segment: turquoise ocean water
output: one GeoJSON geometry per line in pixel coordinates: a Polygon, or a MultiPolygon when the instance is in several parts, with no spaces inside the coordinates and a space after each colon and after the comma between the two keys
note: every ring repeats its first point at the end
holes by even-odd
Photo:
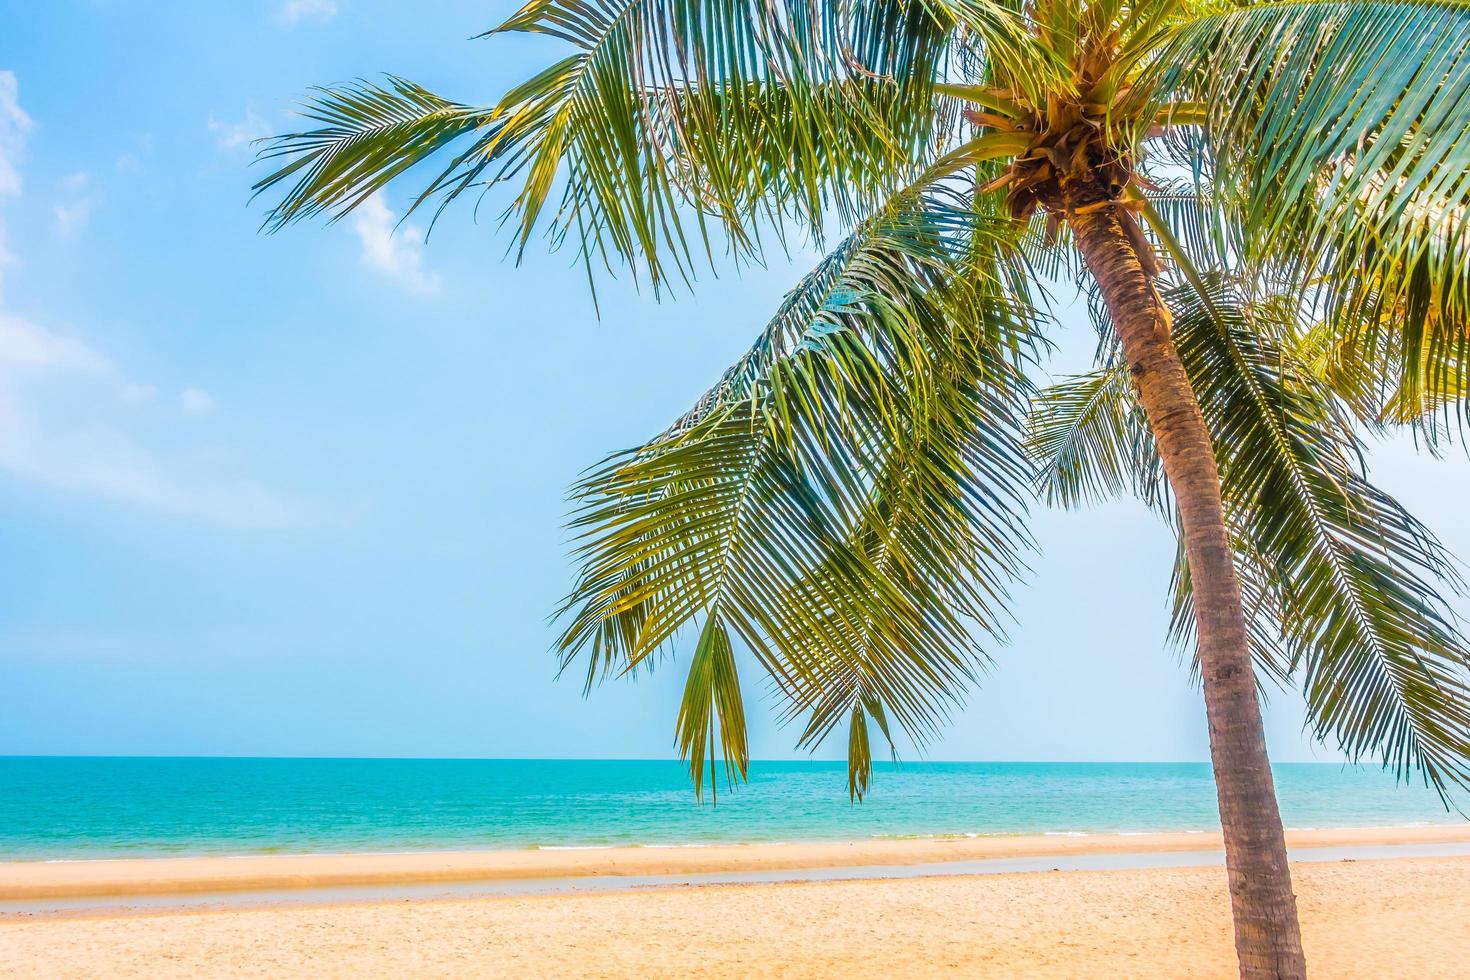
{"type": "MultiPolygon", "coordinates": [[[[414,760],[0,757],[0,860],[167,855],[700,844],[723,842],[846,840],[941,835],[1119,832],[1211,829],[1217,821],[1210,768],[1201,764],[919,763],[877,766],[873,791],[862,805],[849,805],[842,763],[756,762],[747,785],[719,796],[717,807],[695,802],[685,770],[676,762],[532,760],[414,760]]],[[[1464,821],[1421,785],[1404,786],[1380,770],[1288,763],[1274,770],[1285,821],[1289,827],[1390,826],[1464,821]]]]}

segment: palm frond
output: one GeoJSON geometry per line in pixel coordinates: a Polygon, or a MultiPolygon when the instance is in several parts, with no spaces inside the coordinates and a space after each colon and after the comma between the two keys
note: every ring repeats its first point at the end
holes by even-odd
{"type": "Polygon", "coordinates": [[[1257,614],[1278,619],[1284,657],[1276,671],[1299,677],[1317,737],[1332,738],[1353,759],[1375,754],[1401,777],[1416,769],[1440,789],[1470,781],[1470,652],[1441,593],[1460,588],[1453,562],[1429,530],[1365,477],[1362,447],[1330,390],[1290,354],[1299,309],[1291,302],[1247,303],[1229,282],[1212,278],[1208,303],[1189,285],[1171,290],[1168,299],[1176,312],[1175,338],[1216,445],[1227,512],[1249,608],[1257,614]]]}
{"type": "MultiPolygon", "coordinates": [[[[503,182],[517,185],[509,211],[522,250],[539,226],[555,243],[572,240],[589,266],[610,264],[614,257],[645,270],[654,283],[688,276],[697,253],[713,259],[712,225],[737,257],[757,254],[760,227],[792,221],[817,234],[834,213],[851,224],[912,178],[931,153],[937,117],[933,88],[956,26],[945,9],[907,0],[872,3],[687,4],[670,0],[533,0],[491,33],[528,32],[553,36],[574,46],[574,52],[506,94],[495,107],[467,114],[452,134],[476,136],[423,191],[414,206],[438,195],[441,207],[465,192],[503,182]]],[[[328,209],[338,214],[451,137],[422,140],[424,151],[384,157],[392,134],[380,134],[371,108],[393,96],[369,85],[322,92],[307,114],[334,119],[328,130],[286,135],[272,142],[267,154],[290,161],[259,184],[262,191],[294,176],[297,180],[270,218],[276,225],[328,209]]],[[[985,8],[983,0],[964,0],[967,8],[985,8]]]]}
{"type": "Polygon", "coordinates": [[[1470,410],[1463,366],[1470,352],[1470,4],[1456,0],[1294,0],[1282,3],[1258,3],[1196,19],[1178,27],[1159,57],[1166,79],[1160,92],[1182,92],[1207,105],[1206,141],[1214,154],[1220,199],[1239,207],[1251,262],[1271,265],[1317,305],[1343,356],[1337,369],[1391,378],[1388,398],[1409,421],[1433,417],[1434,409],[1470,410]]]}
{"type": "Polygon", "coordinates": [[[1046,105],[1048,96],[1075,91],[1075,80],[1065,36],[1038,31],[1034,11],[1020,11],[1021,5],[1000,0],[923,0],[922,4],[935,19],[958,26],[964,74],[984,77],[989,83],[1021,95],[1034,105],[1046,105]]]}
{"type": "MultiPolygon", "coordinates": [[[[565,664],[586,652],[590,679],[640,668],[696,619],[739,637],[799,712],[812,712],[802,743],[822,738],[837,720],[863,710],[886,734],[889,714],[909,731],[922,733],[972,676],[979,650],[970,628],[994,629],[996,605],[1026,543],[1021,521],[1029,475],[1018,432],[1023,387],[1014,360],[1025,316],[998,302],[997,283],[955,276],[976,253],[972,236],[1011,234],[1002,222],[989,226],[933,191],[920,198],[907,197],[853,234],[792,292],[750,352],[672,429],[644,446],[613,457],[575,489],[583,573],[567,605],[568,624],[560,642],[565,664]]],[[[850,787],[856,796],[866,785],[871,756],[866,720],[851,723],[850,787]]],[[[680,750],[696,759],[692,738],[710,728],[681,724],[680,750]]],[[[739,742],[728,742],[736,772],[739,742]]]]}
{"type": "MultiPolygon", "coordinates": [[[[1182,249],[1197,268],[1225,271],[1239,266],[1244,254],[1241,228],[1232,213],[1207,187],[1193,181],[1166,178],[1160,181],[1157,188],[1148,191],[1143,195],[1154,217],[1164,224],[1173,240],[1182,249]]],[[[1144,227],[1150,238],[1156,238],[1158,233],[1149,226],[1144,227]]],[[[1161,241],[1159,251],[1167,253],[1169,249],[1161,241]]]]}
{"type": "Polygon", "coordinates": [[[267,227],[279,228],[293,221],[324,214],[341,217],[406,170],[431,157],[459,139],[492,123],[497,117],[496,110],[450,102],[405,79],[389,76],[382,85],[364,81],[338,87],[314,89],[315,96],[301,107],[303,116],[320,124],[319,128],[266,141],[259,159],[287,161],[253,186],[255,195],[286,185],[282,199],[266,216],[267,227]]]}
{"type": "Polygon", "coordinates": [[[947,702],[956,700],[985,656],[974,632],[1002,639],[1007,584],[1023,573],[1018,554],[1028,541],[1022,531],[1029,474],[1018,443],[1026,386],[1014,369],[1005,337],[1020,325],[1009,305],[994,295],[983,306],[996,321],[980,338],[966,338],[966,327],[952,333],[955,354],[936,398],[943,408],[888,440],[888,455],[849,526],[847,545],[886,579],[896,582],[906,601],[921,613],[926,636],[893,636],[890,626],[865,610],[843,615],[831,596],[844,594],[840,553],[799,582],[787,605],[811,610],[809,616],[782,617],[785,637],[819,654],[821,661],[792,693],[790,715],[808,714],[797,746],[816,746],[845,718],[850,717],[849,790],[856,799],[864,795],[872,764],[865,717],[871,717],[892,747],[889,714],[914,741],[922,745],[945,716],[947,702]],[[834,632],[845,637],[838,648],[825,642],[834,632]]]}
{"type": "Polygon", "coordinates": [[[708,747],[711,794],[716,794],[715,744],[718,739],[728,781],[731,785],[737,772],[742,780],[746,777],[749,753],[746,738],[747,729],[737,667],[729,635],[717,616],[710,616],[705,622],[691,659],[676,725],[676,743],[690,764],[696,795],[703,795],[703,765],[708,747]]]}
{"type": "Polygon", "coordinates": [[[1462,432],[1470,416],[1470,381],[1466,369],[1470,362],[1470,332],[1436,317],[1411,314],[1400,307],[1380,307],[1374,295],[1374,284],[1351,277],[1345,280],[1324,280],[1324,291],[1330,282],[1349,282],[1359,301],[1318,308],[1318,320],[1297,341],[1300,357],[1341,397],[1361,423],[1372,428],[1411,426],[1433,449],[1462,432]]]}
{"type": "Polygon", "coordinates": [[[1036,466],[1039,493],[1048,504],[1075,508],[1132,491],[1155,508],[1168,511],[1167,495],[1153,436],[1134,393],[1132,381],[1122,360],[1116,360],[1088,374],[1071,376],[1038,392],[1029,415],[1027,447],[1036,466]]]}
{"type": "MultiPolygon", "coordinates": [[[[1248,644],[1257,673],[1256,684],[1259,695],[1264,698],[1269,694],[1268,681],[1279,687],[1288,687],[1292,679],[1292,658],[1283,635],[1283,605],[1281,601],[1281,581],[1273,576],[1263,557],[1251,550],[1251,543],[1235,528],[1230,528],[1231,543],[1245,617],[1248,644]]],[[[1176,525],[1177,549],[1169,587],[1170,607],[1169,642],[1187,657],[1191,678],[1200,685],[1201,677],[1196,638],[1196,622],[1193,601],[1193,587],[1182,534],[1176,525]]]]}

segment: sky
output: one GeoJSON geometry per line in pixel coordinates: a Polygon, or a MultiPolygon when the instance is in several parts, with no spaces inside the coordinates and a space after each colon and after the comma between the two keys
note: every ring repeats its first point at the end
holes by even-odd
{"type": "MultiPolygon", "coordinates": [[[[252,140],[294,128],[290,107],[311,86],[396,72],[460,102],[488,102],[561,54],[556,40],[526,37],[468,40],[513,12],[512,3],[262,0],[206,4],[152,0],[62,0],[0,5],[0,559],[0,754],[90,754],[671,758],[679,664],[582,696],[580,677],[556,681],[551,614],[574,579],[564,531],[565,490],[583,467],[655,433],[685,410],[746,346],[817,253],[805,248],[737,276],[728,267],[662,304],[624,279],[602,283],[600,320],[573,257],[532,248],[518,267],[489,213],[452,209],[426,241],[416,216],[393,232],[412,187],[394,186],[345,221],[261,234],[262,205],[250,203],[252,140]]],[[[937,744],[904,758],[1047,760],[1204,760],[1208,753],[1200,695],[1164,638],[1172,537],[1139,503],[1120,501],[1079,513],[1035,512],[1033,572],[1017,591],[1008,645],[937,744]]],[[[1464,452],[1436,462],[1402,440],[1376,447],[1373,473],[1463,555],[1470,556],[1464,452]]],[[[1268,742],[1278,760],[1336,760],[1304,734],[1296,695],[1284,691],[1268,702],[1268,742]]],[[[754,757],[792,758],[796,731],[775,725],[775,705],[747,669],[754,757]]],[[[1094,335],[1077,311],[1064,312],[1051,372],[1085,369],[1094,335]]]]}

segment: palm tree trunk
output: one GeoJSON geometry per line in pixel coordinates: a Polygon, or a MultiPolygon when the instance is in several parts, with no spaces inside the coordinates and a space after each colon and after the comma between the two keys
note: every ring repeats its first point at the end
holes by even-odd
{"type": "Polygon", "coordinates": [[[1154,286],[1155,261],[1130,210],[1095,193],[1091,202],[1069,201],[1069,222],[1086,265],[1099,286],[1118,333],[1176,501],[1191,579],[1211,750],[1222,825],[1240,971],[1242,978],[1304,978],[1305,966],[1283,832],[1267,754],[1240,590],[1224,518],[1219,476],[1212,442],[1184,367],[1171,338],[1171,315],[1154,286]]]}

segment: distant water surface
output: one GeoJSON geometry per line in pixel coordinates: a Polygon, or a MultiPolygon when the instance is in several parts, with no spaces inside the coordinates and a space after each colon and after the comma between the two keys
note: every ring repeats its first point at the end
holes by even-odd
{"type": "MultiPolygon", "coordinates": [[[[1212,776],[1205,764],[921,763],[877,765],[872,792],[860,806],[848,804],[844,763],[754,762],[749,783],[732,793],[721,790],[716,807],[694,801],[686,771],[678,763],[657,761],[281,759],[0,757],[0,860],[168,855],[698,844],[738,842],[853,840],[875,837],[1208,830],[1218,825],[1212,776]]],[[[1287,763],[1274,768],[1285,823],[1290,827],[1383,826],[1463,822],[1422,785],[1401,785],[1381,769],[1287,763]]]]}

